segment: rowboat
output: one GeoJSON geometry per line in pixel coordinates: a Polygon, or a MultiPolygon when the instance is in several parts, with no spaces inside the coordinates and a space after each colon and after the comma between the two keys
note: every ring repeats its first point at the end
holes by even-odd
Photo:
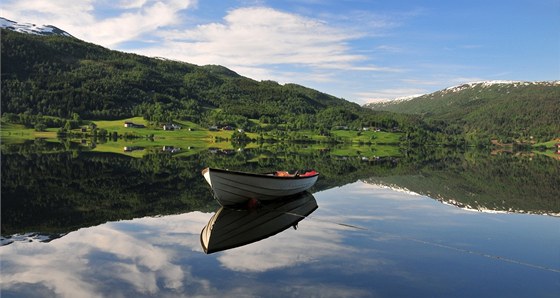
{"type": "Polygon", "coordinates": [[[247,210],[233,209],[223,205],[212,217],[206,226],[202,229],[200,237],[201,245],[205,253],[208,254],[245,245],[268,238],[294,226],[318,208],[317,202],[310,192],[305,192],[280,200],[266,202],[257,209],[253,210],[247,210]]]}
{"type": "Polygon", "coordinates": [[[205,168],[202,172],[203,176],[211,187],[217,200],[223,205],[234,205],[246,203],[248,200],[268,201],[300,193],[307,190],[314,185],[318,178],[319,173],[313,170],[298,174],[289,174],[286,172],[280,171],[272,173],[259,174],[243,172],[212,168],[205,168]]]}

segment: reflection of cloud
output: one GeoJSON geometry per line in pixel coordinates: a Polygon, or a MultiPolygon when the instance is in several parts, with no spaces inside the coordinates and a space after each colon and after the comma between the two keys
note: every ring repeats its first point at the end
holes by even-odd
{"type": "MultiPolygon", "coordinates": [[[[528,263],[531,257],[520,252],[525,249],[524,240],[528,243],[556,237],[540,228],[555,219],[539,218],[538,223],[525,219],[518,221],[482,214],[458,213],[455,208],[448,208],[426,197],[358,183],[314,194],[320,207],[307,218],[301,221],[297,230],[290,229],[257,243],[209,255],[202,253],[199,233],[213,214],[199,212],[108,223],[76,231],[47,243],[17,241],[0,249],[0,288],[5,296],[114,297],[153,296],[158,297],[196,296],[227,297],[362,297],[387,295],[387,291],[402,287],[403,293],[440,293],[444,290],[454,291],[454,281],[482,265],[498,273],[514,264],[500,266],[498,259],[511,257],[514,243],[522,259],[517,265],[528,264],[527,276],[534,273],[535,266],[528,263]],[[445,270],[450,260],[467,270],[451,275],[445,270]],[[524,231],[512,242],[511,234],[502,235],[505,230],[524,231]],[[366,229],[355,229],[338,225],[342,223],[360,226],[366,229]],[[490,249],[497,257],[476,250],[490,249]],[[491,263],[480,263],[486,260],[479,257],[492,258],[491,263]]],[[[558,243],[551,240],[552,246],[542,246],[544,255],[538,264],[548,264],[558,243]]],[[[552,287],[545,284],[549,279],[545,275],[542,293],[552,287]]],[[[480,277],[469,275],[473,283],[483,282],[480,277]]],[[[497,283],[508,281],[497,279],[497,283]]]]}
{"type": "Polygon", "coordinates": [[[209,218],[209,214],[195,212],[186,214],[161,218],[149,218],[122,222],[110,223],[95,227],[78,230],[49,243],[26,243],[16,242],[0,249],[0,255],[2,263],[2,275],[1,284],[3,290],[15,289],[24,284],[41,284],[61,297],[97,297],[122,291],[122,284],[132,286],[135,292],[146,294],[156,294],[161,288],[173,291],[183,290],[186,277],[191,286],[196,283],[202,289],[208,288],[208,282],[202,279],[195,279],[189,271],[174,263],[180,252],[177,247],[188,250],[200,250],[197,240],[200,229],[209,218]],[[185,237],[177,237],[179,233],[185,237]]]}
{"type": "Polygon", "coordinates": [[[292,284],[283,286],[276,290],[281,294],[278,296],[293,297],[362,297],[371,297],[376,295],[370,290],[356,289],[349,286],[341,285],[339,284],[335,285],[323,284],[319,285],[313,284],[303,284],[296,282],[292,284]]]}
{"type": "MultiPolygon", "coordinates": [[[[113,222],[94,227],[81,229],[49,243],[26,243],[17,241],[0,249],[2,268],[2,278],[0,282],[2,290],[17,293],[39,287],[43,293],[49,291],[59,297],[92,297],[107,296],[160,295],[166,293],[219,296],[223,295],[246,296],[260,296],[268,292],[271,284],[260,283],[252,287],[228,287],[220,290],[212,283],[219,282],[195,275],[189,261],[185,261],[185,257],[189,259],[204,258],[209,262],[215,257],[203,254],[200,245],[200,232],[212,214],[193,212],[188,214],[113,222]]],[[[300,222],[297,230],[290,229],[260,242],[216,254],[217,259],[225,269],[248,273],[258,273],[306,264],[352,274],[356,268],[348,267],[347,263],[352,262],[357,250],[345,244],[345,235],[342,231],[348,232],[348,228],[328,224],[327,219],[321,220],[307,219],[300,222]],[[321,264],[321,260],[335,259],[339,262],[321,264]]],[[[318,292],[316,286],[303,278],[281,289],[287,296],[296,293],[318,292]]],[[[363,290],[325,285],[319,289],[326,291],[323,296],[331,296],[334,292],[344,296],[364,296],[363,290]]],[[[367,262],[372,266],[381,265],[384,261],[371,259],[367,262]]]]}
{"type": "Polygon", "coordinates": [[[389,225],[394,226],[414,220],[413,211],[393,212],[404,205],[424,205],[426,197],[393,191],[359,183],[315,194],[320,208],[299,223],[297,230],[290,229],[262,241],[211,255],[203,254],[200,242],[200,232],[213,214],[197,212],[171,216],[147,218],[108,223],[99,226],[81,229],[48,243],[25,243],[17,241],[0,249],[2,271],[1,290],[19,294],[36,289],[61,297],[138,296],[268,296],[271,286],[278,290],[277,296],[309,296],[313,294],[324,297],[354,297],[367,296],[367,286],[349,286],[323,278],[325,274],[337,274],[342,278],[367,275],[389,275],[401,277],[397,262],[385,256],[386,246],[403,239],[401,235],[380,231],[375,226],[389,225]],[[271,280],[268,271],[282,276],[282,286],[271,280]],[[367,229],[355,229],[341,224],[362,226],[367,229]]]}
{"type": "Polygon", "coordinates": [[[290,229],[267,239],[236,249],[226,251],[218,258],[222,264],[230,270],[241,271],[250,271],[261,272],[273,269],[292,266],[303,263],[310,262],[329,256],[351,252],[351,248],[345,246],[342,242],[343,237],[339,230],[335,227],[331,229],[325,229],[324,223],[310,220],[304,220],[299,223],[297,231],[290,229]]]}

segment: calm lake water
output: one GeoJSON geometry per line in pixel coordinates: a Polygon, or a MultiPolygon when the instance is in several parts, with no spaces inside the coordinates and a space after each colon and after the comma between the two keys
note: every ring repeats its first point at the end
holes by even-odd
{"type": "MultiPolygon", "coordinates": [[[[560,161],[546,156],[442,152],[406,154],[398,157],[368,158],[332,154],[334,149],[301,153],[301,148],[247,150],[236,152],[205,151],[180,155],[156,153],[140,158],[75,150],[57,145],[36,144],[2,146],[2,244],[0,254],[2,297],[411,297],[557,297],[560,288],[560,161]],[[277,168],[288,169],[314,167],[322,176],[306,198],[318,206],[296,224],[263,240],[206,255],[201,244],[201,231],[220,208],[199,172],[207,165],[259,172],[277,168]]],[[[256,210],[251,212],[230,210],[241,218],[266,218],[268,211],[256,210]]]]}

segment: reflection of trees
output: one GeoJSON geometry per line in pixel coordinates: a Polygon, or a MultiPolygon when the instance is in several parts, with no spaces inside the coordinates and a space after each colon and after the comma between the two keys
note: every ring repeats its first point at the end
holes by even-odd
{"type": "Polygon", "coordinates": [[[210,150],[188,157],[175,157],[169,154],[152,153],[137,159],[118,154],[67,151],[76,145],[38,141],[20,145],[2,144],[2,235],[24,232],[67,232],[81,227],[94,225],[108,221],[165,214],[181,213],[194,210],[213,211],[217,206],[206,183],[199,172],[206,166],[253,172],[267,172],[280,169],[291,170],[314,168],[322,174],[311,191],[315,192],[373,177],[375,181],[395,184],[423,194],[438,194],[471,204],[473,199],[487,206],[512,206],[526,210],[560,210],[556,196],[560,191],[558,162],[551,159],[534,157],[532,161],[507,155],[491,157],[484,153],[467,153],[426,150],[405,153],[404,157],[363,160],[356,156],[343,157],[331,155],[329,150],[306,150],[302,144],[280,144],[276,146],[236,151],[210,150]]]}
{"type": "Polygon", "coordinates": [[[217,205],[200,173],[201,169],[208,166],[255,172],[266,172],[281,169],[291,170],[313,168],[321,172],[321,178],[312,190],[316,191],[346,184],[371,175],[399,171],[399,164],[388,160],[373,164],[361,161],[358,157],[346,159],[333,158],[324,150],[301,154],[301,145],[281,146],[276,149],[267,149],[232,151],[206,151],[194,156],[180,158],[167,154],[148,154],[139,160],[119,154],[66,151],[72,144],[66,145],[39,141],[21,145],[2,146],[2,234],[36,231],[59,233],[112,220],[126,219],[154,215],[180,213],[195,210],[214,211],[217,205]]]}
{"type": "Polygon", "coordinates": [[[17,154],[2,155],[2,234],[28,231],[65,232],[84,226],[94,225],[110,220],[127,219],[152,215],[178,213],[193,210],[214,210],[216,205],[207,189],[202,183],[202,177],[190,169],[196,167],[197,160],[187,160],[177,164],[172,161],[169,155],[148,156],[144,159],[138,160],[121,155],[82,153],[76,158],[71,152],[60,153],[27,155],[17,154]]]}
{"type": "Polygon", "coordinates": [[[388,184],[400,187],[463,207],[479,209],[536,213],[560,213],[560,169],[558,161],[544,156],[517,156],[509,154],[504,154],[492,156],[475,152],[436,157],[437,155],[428,156],[423,160],[419,160],[417,155],[412,157],[418,167],[416,175],[399,175],[388,177],[377,177],[366,180],[372,183],[388,184]]]}

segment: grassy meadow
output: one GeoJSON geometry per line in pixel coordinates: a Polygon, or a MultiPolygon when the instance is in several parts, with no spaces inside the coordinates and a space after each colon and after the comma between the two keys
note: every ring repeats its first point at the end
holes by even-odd
{"type": "MultiPolygon", "coordinates": [[[[96,142],[95,146],[92,146],[91,137],[86,135],[91,133],[89,126],[84,134],[80,128],[70,130],[72,140],[80,143],[94,152],[107,152],[123,154],[134,157],[141,157],[149,152],[163,151],[164,147],[180,148],[174,154],[178,156],[184,156],[194,154],[203,150],[213,149],[222,150],[231,150],[235,149],[230,141],[234,130],[224,130],[212,131],[195,123],[188,121],[173,121],[182,128],[170,131],[164,129],[160,126],[153,126],[141,117],[135,117],[119,120],[85,120],[83,128],[94,122],[98,130],[105,129],[109,136],[107,142],[96,142]],[[141,128],[124,126],[124,122],[130,122],[145,126],[141,128]],[[113,141],[110,136],[115,132],[119,137],[113,141]],[[85,136],[80,138],[80,133],[85,136]],[[125,151],[126,146],[130,151],[125,151]]],[[[271,132],[257,133],[245,133],[249,138],[254,139],[261,137],[265,139],[307,141],[297,149],[302,152],[308,151],[329,150],[331,155],[342,156],[364,156],[373,158],[377,156],[400,156],[398,144],[401,134],[385,132],[338,130],[330,131],[330,136],[324,136],[310,130],[289,133],[280,137],[271,132]],[[326,144],[333,140],[344,144],[330,150],[331,145],[326,144]]],[[[41,132],[16,124],[2,123],[0,127],[0,134],[2,143],[22,143],[27,140],[39,138],[56,141],[58,128],[49,128],[41,132]]],[[[273,144],[259,144],[251,141],[245,148],[276,146],[273,144]]],[[[259,120],[252,120],[255,124],[260,125],[259,120]]]]}
{"type": "MultiPolygon", "coordinates": [[[[141,117],[134,117],[120,120],[104,120],[84,121],[83,128],[94,122],[98,130],[105,129],[108,134],[107,141],[97,142],[92,146],[91,132],[89,126],[84,134],[80,128],[71,130],[71,141],[81,144],[85,149],[95,152],[106,152],[122,154],[133,157],[141,157],[151,152],[163,152],[165,148],[178,149],[172,152],[176,156],[189,156],[208,149],[223,150],[235,150],[234,146],[230,141],[234,130],[222,130],[212,131],[195,123],[188,121],[173,121],[182,129],[168,131],[159,126],[153,126],[141,117]],[[125,121],[146,126],[142,128],[124,127],[125,121]],[[113,133],[118,135],[117,139],[110,138],[113,133]]],[[[358,156],[368,160],[378,157],[397,156],[401,155],[399,144],[402,133],[375,131],[331,130],[329,136],[319,135],[316,131],[308,130],[302,130],[295,132],[281,132],[245,133],[248,137],[254,140],[261,138],[265,139],[264,143],[251,142],[246,145],[247,149],[260,147],[265,148],[270,147],[271,151],[275,151],[285,143],[289,144],[299,152],[306,153],[321,151],[327,151],[331,156],[348,157],[354,157],[358,156]],[[275,141],[267,142],[266,139],[275,141]]],[[[48,128],[44,131],[39,132],[32,128],[27,128],[22,125],[2,122],[0,126],[0,139],[2,144],[15,144],[39,138],[49,141],[57,141],[57,134],[58,128],[48,128]]],[[[560,141],[556,139],[544,143],[534,144],[534,148],[548,148],[536,153],[558,158],[558,154],[550,150],[560,141]]],[[[255,124],[264,127],[258,120],[252,120],[255,124]]]]}

